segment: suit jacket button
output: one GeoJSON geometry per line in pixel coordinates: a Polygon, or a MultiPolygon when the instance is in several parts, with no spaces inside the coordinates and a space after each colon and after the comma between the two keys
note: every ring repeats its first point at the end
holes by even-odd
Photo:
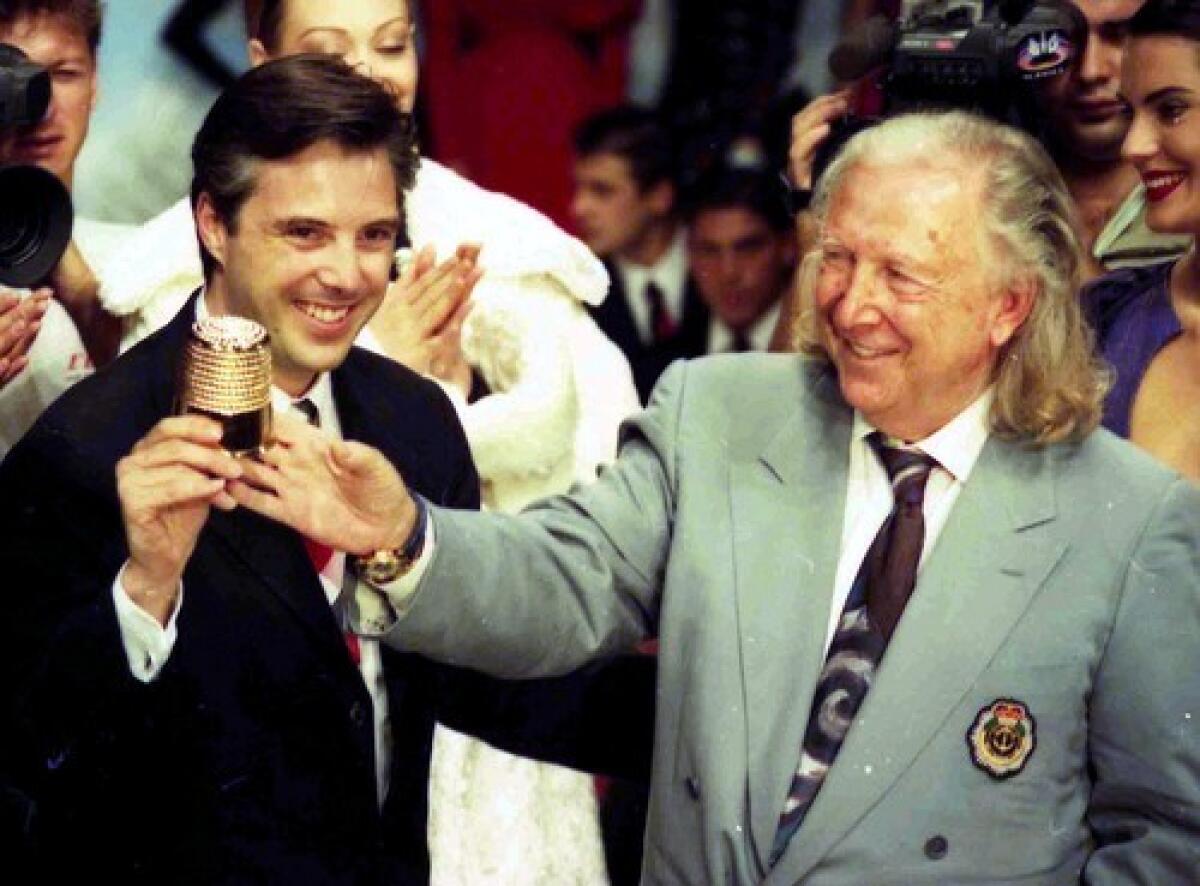
{"type": "Polygon", "coordinates": [[[351,705],[349,713],[352,724],[360,727],[365,723],[367,718],[365,706],[360,702],[355,702],[351,705]]]}
{"type": "Polygon", "coordinates": [[[699,800],[701,796],[701,787],[699,779],[692,774],[685,779],[685,785],[689,795],[694,800],[699,800]]]}
{"type": "Polygon", "coordinates": [[[924,849],[924,853],[927,858],[931,860],[941,860],[948,854],[948,840],[943,836],[937,835],[930,838],[925,842],[924,849]]]}

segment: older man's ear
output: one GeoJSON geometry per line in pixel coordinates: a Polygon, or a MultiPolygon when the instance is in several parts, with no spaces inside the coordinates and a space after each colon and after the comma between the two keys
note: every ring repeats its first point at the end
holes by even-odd
{"type": "Polygon", "coordinates": [[[992,345],[998,350],[1006,345],[1029,316],[1040,293],[1039,283],[1030,276],[1022,276],[1010,284],[999,298],[999,306],[997,314],[992,325],[991,336],[992,345]]]}

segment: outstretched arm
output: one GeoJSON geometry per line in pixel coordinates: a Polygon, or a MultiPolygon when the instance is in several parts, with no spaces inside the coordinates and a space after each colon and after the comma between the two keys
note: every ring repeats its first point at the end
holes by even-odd
{"type": "MultiPolygon", "coordinates": [[[[687,368],[680,363],[659,382],[651,408],[632,423],[619,460],[593,485],[570,496],[545,500],[518,517],[432,508],[433,552],[417,591],[398,608],[406,611],[384,639],[404,650],[503,677],[522,678],[563,674],[593,660],[624,651],[655,632],[662,585],[674,522],[677,436],[687,368]]],[[[404,546],[416,521],[417,509],[401,478],[380,454],[366,446],[343,442],[321,445],[316,434],[270,454],[267,465],[246,467],[245,479],[230,484],[231,494],[242,504],[331,546],[354,553],[404,546]]]]}

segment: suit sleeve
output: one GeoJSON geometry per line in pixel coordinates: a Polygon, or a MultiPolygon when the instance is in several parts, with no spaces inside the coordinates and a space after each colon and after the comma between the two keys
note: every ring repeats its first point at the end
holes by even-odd
{"type": "MultiPolygon", "coordinates": [[[[564,675],[525,680],[501,680],[468,667],[441,664],[432,674],[436,687],[433,697],[438,719],[447,726],[472,735],[510,753],[583,770],[643,781],[648,780],[654,728],[656,663],[652,658],[624,656],[584,666],[564,675]]],[[[479,482],[456,420],[454,430],[446,436],[456,444],[447,446],[451,470],[441,484],[445,494],[435,502],[462,511],[479,509],[479,482]]],[[[461,649],[445,658],[462,662],[461,649]]],[[[461,562],[474,563],[474,554],[461,562]]]]}
{"type": "Polygon", "coordinates": [[[125,558],[123,538],[113,531],[121,522],[108,491],[112,472],[86,467],[70,437],[51,425],[39,424],[0,467],[0,571],[6,582],[0,618],[1,699],[5,728],[0,731],[0,766],[23,792],[47,798],[61,797],[60,810],[79,807],[71,796],[103,796],[114,748],[153,746],[148,733],[149,712],[162,691],[135,681],[126,662],[111,596],[112,581],[125,558]]]}
{"type": "Polygon", "coordinates": [[[626,655],[590,664],[566,676],[520,681],[502,681],[465,668],[443,667],[437,702],[438,720],[455,730],[475,736],[509,753],[590,772],[648,783],[653,746],[657,662],[653,656],[626,655]]]}
{"type": "Polygon", "coordinates": [[[620,457],[595,483],[570,495],[548,499],[516,517],[497,514],[480,515],[434,509],[437,544],[431,563],[407,611],[386,639],[402,648],[507,678],[561,675],[595,659],[611,656],[656,633],[662,583],[668,564],[675,506],[679,417],[685,401],[686,366],[679,366],[660,382],[650,408],[627,427],[620,457]]]}
{"type": "Polygon", "coordinates": [[[1192,882],[1200,868],[1200,492],[1181,479],[1172,486],[1147,527],[1128,567],[1122,596],[1109,640],[1097,673],[1090,706],[1089,753],[1094,782],[1087,816],[1097,845],[1085,868],[1082,882],[1092,885],[1192,882]]]}

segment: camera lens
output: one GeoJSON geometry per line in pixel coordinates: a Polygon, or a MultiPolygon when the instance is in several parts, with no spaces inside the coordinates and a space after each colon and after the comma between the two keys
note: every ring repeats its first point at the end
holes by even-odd
{"type": "Polygon", "coordinates": [[[16,287],[31,287],[45,279],[58,262],[70,240],[73,220],[73,214],[69,195],[64,186],[53,174],[32,165],[0,168],[0,194],[4,194],[3,206],[0,210],[0,284],[16,287]]]}

